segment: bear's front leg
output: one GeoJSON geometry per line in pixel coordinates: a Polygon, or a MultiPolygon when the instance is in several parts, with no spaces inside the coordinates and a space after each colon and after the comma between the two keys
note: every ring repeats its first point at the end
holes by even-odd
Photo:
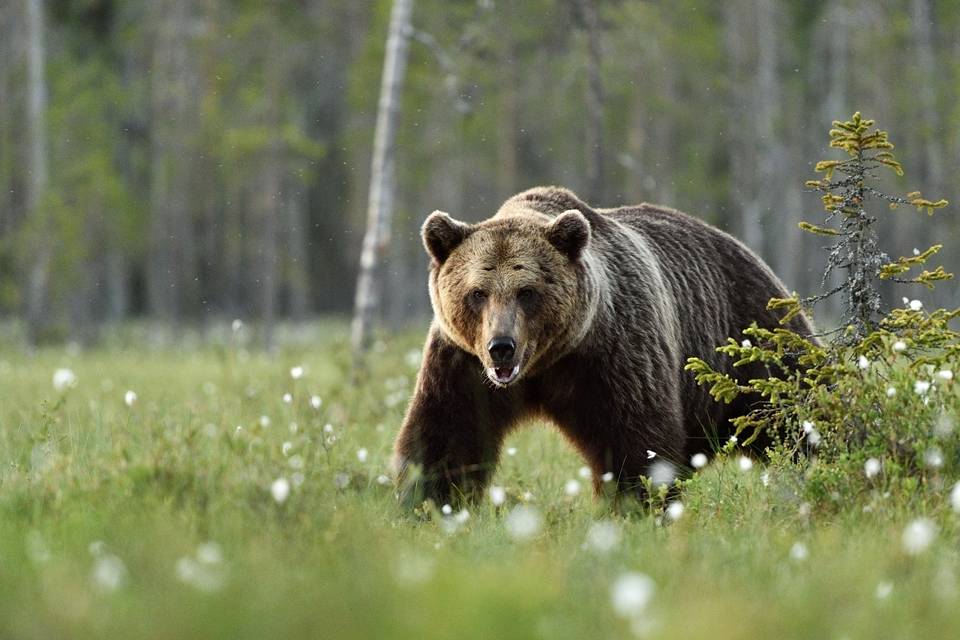
{"type": "Polygon", "coordinates": [[[395,444],[393,467],[401,502],[412,507],[429,498],[441,505],[474,496],[484,489],[496,465],[502,441],[518,414],[515,390],[493,388],[486,380],[481,366],[475,357],[446,340],[437,328],[432,328],[426,343],[423,361],[417,380],[416,389],[395,444]]]}

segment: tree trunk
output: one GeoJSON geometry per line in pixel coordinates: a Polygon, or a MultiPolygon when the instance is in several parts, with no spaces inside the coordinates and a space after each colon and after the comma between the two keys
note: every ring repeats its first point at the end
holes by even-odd
{"type": "Polygon", "coordinates": [[[604,99],[601,75],[602,56],[600,42],[600,25],[594,0],[577,0],[583,23],[587,42],[585,100],[587,114],[585,136],[587,192],[587,198],[591,203],[602,204],[604,200],[605,179],[604,172],[604,164],[605,156],[603,140],[604,106],[604,99]]]}
{"type": "Polygon", "coordinates": [[[307,245],[308,230],[307,225],[305,186],[295,177],[296,183],[287,187],[287,195],[283,205],[287,222],[285,232],[286,259],[285,278],[285,286],[287,293],[287,314],[293,321],[303,321],[309,313],[310,283],[307,273],[309,257],[309,251],[307,245]]]}
{"type": "Polygon", "coordinates": [[[273,349],[274,328],[276,317],[278,278],[278,224],[283,211],[283,150],[281,137],[281,96],[283,80],[279,26],[269,19],[267,23],[269,45],[266,51],[265,124],[271,136],[268,145],[263,151],[260,175],[262,183],[258,196],[257,211],[260,221],[260,236],[253,240],[258,243],[259,252],[256,276],[259,285],[258,308],[262,325],[262,335],[264,346],[268,351],[273,349]]]}
{"type": "Polygon", "coordinates": [[[25,310],[28,339],[35,344],[46,316],[47,298],[51,252],[49,235],[46,231],[48,224],[42,201],[47,182],[47,163],[45,113],[47,106],[47,91],[45,77],[45,25],[44,14],[45,8],[43,0],[27,0],[28,61],[28,125],[30,144],[30,176],[28,187],[27,210],[31,216],[38,218],[38,245],[32,258],[27,279],[26,304],[25,310]]]}
{"type": "MultiPolygon", "coordinates": [[[[515,37],[510,29],[504,29],[502,35],[502,55],[499,76],[499,109],[497,127],[497,165],[496,169],[498,196],[504,199],[514,194],[517,190],[519,140],[518,139],[520,102],[518,93],[520,84],[518,73],[521,62],[517,59],[515,37]]],[[[503,24],[510,24],[515,15],[510,3],[504,3],[501,8],[503,24]]]]}
{"type": "Polygon", "coordinates": [[[790,242],[795,241],[799,234],[795,224],[791,221],[786,194],[790,189],[791,176],[787,176],[784,160],[784,142],[777,129],[777,122],[782,119],[783,105],[782,96],[783,88],[778,71],[780,48],[786,37],[781,28],[775,0],[758,0],[753,8],[755,12],[756,68],[753,90],[753,111],[757,127],[754,136],[758,159],[751,196],[756,202],[760,228],[758,232],[763,246],[755,246],[781,277],[787,277],[791,257],[790,242]],[[783,233],[772,233],[774,228],[788,229],[783,233]]]}
{"type": "Polygon", "coordinates": [[[194,54],[191,50],[191,20],[194,8],[191,0],[165,0],[156,6],[158,27],[153,47],[151,65],[151,117],[150,256],[147,276],[150,313],[176,329],[188,309],[188,302],[196,297],[196,262],[194,217],[191,213],[193,159],[192,155],[196,122],[196,110],[192,102],[196,97],[197,83],[194,54]]]}
{"type": "Polygon", "coordinates": [[[371,167],[366,230],[363,243],[356,293],[352,331],[352,342],[356,363],[360,361],[370,344],[372,324],[379,304],[381,263],[388,249],[395,183],[394,161],[396,130],[406,67],[413,0],[394,0],[391,15],[379,100],[371,167]]]}
{"type": "Polygon", "coordinates": [[[943,179],[941,165],[944,157],[939,132],[939,112],[937,108],[936,93],[940,76],[934,51],[934,38],[931,0],[912,0],[912,19],[914,46],[916,56],[917,72],[914,77],[921,82],[916,95],[920,108],[919,119],[923,123],[922,136],[924,154],[923,161],[918,168],[922,170],[922,180],[925,190],[935,197],[943,190],[943,179]]]}

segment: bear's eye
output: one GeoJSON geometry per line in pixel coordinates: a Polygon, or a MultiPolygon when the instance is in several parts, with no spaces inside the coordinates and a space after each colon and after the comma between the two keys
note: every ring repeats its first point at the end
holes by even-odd
{"type": "Polygon", "coordinates": [[[479,289],[475,289],[471,292],[470,296],[473,301],[479,303],[483,302],[486,298],[486,294],[483,290],[479,289]]]}
{"type": "Polygon", "coordinates": [[[524,287],[519,289],[517,295],[517,299],[522,302],[525,302],[533,300],[535,296],[535,292],[533,288],[528,287],[524,287]]]}

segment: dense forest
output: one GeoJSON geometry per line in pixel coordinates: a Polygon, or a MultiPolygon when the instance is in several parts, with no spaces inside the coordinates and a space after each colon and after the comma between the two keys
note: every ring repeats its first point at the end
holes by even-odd
{"type": "MultiPolygon", "coordinates": [[[[391,2],[340,0],[8,0],[0,3],[0,314],[32,340],[94,340],[102,327],[130,318],[157,320],[160,326],[202,325],[237,318],[266,321],[350,313],[362,240],[374,126],[391,2]]],[[[820,288],[818,239],[803,238],[796,223],[819,212],[818,195],[803,191],[831,121],[859,110],[887,126],[908,173],[901,185],[960,202],[960,3],[944,0],[816,1],[804,0],[596,0],[416,0],[398,123],[394,214],[381,313],[391,325],[428,314],[419,224],[435,208],[470,221],[490,216],[506,196],[539,183],[563,184],[600,207],[647,200],[687,210],[737,235],[762,255],[791,287],[807,293],[820,288]]],[[[956,247],[959,224],[949,208],[924,225],[911,210],[876,206],[891,256],[939,241],[956,247]]],[[[949,281],[930,294],[931,303],[957,298],[957,285],[949,281]]],[[[947,254],[942,262],[949,272],[960,269],[960,258],[947,254]]]]}

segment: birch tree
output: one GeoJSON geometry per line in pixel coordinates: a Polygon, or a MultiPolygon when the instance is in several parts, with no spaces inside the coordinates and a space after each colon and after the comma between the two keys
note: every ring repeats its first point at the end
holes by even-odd
{"type": "Polygon", "coordinates": [[[605,185],[604,174],[604,165],[605,151],[603,141],[604,104],[603,87],[601,77],[602,58],[601,54],[599,18],[594,0],[577,0],[577,7],[586,37],[586,65],[585,99],[587,110],[586,129],[585,133],[587,196],[590,201],[596,203],[603,201],[605,185]]]}
{"type": "MultiPolygon", "coordinates": [[[[45,25],[43,0],[27,0],[28,61],[28,125],[30,145],[30,174],[28,188],[27,208],[31,217],[45,216],[42,199],[47,183],[47,162],[45,112],[47,107],[47,90],[45,76],[45,25]]],[[[28,334],[31,342],[36,342],[45,312],[51,253],[48,234],[41,231],[46,225],[40,224],[39,242],[29,268],[26,296],[26,318],[28,334]]]]}
{"type": "Polygon", "coordinates": [[[380,302],[382,262],[389,246],[395,186],[395,144],[401,92],[403,87],[409,46],[413,0],[394,0],[392,8],[381,83],[371,165],[366,228],[361,254],[360,267],[356,290],[352,331],[352,344],[356,361],[361,358],[369,346],[373,321],[380,302]]]}

